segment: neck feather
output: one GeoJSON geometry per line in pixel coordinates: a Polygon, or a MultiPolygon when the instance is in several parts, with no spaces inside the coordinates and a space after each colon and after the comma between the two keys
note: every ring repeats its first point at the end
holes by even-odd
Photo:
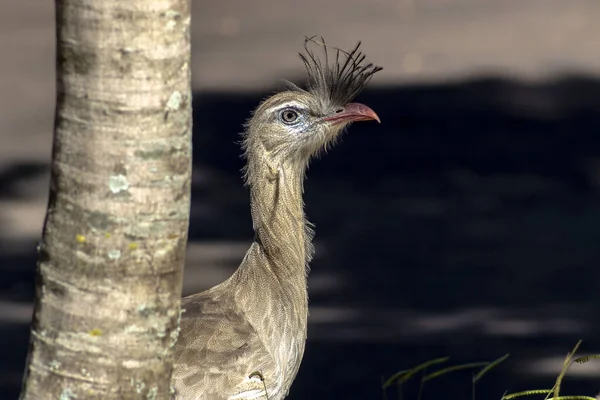
{"type": "Polygon", "coordinates": [[[313,234],[311,227],[305,216],[302,196],[305,165],[292,162],[286,162],[270,158],[268,152],[263,150],[247,156],[246,181],[250,189],[251,212],[255,237],[253,246],[259,246],[265,257],[264,266],[280,280],[292,279],[299,283],[306,282],[306,275],[308,271],[308,264],[313,254],[312,238],[313,234]]]}
{"type": "Polygon", "coordinates": [[[245,145],[247,164],[245,168],[246,185],[250,188],[251,211],[255,236],[254,241],[237,271],[226,284],[233,286],[226,290],[232,293],[237,303],[261,338],[266,338],[265,345],[277,365],[277,369],[285,378],[285,386],[289,387],[298,370],[305,345],[308,309],[307,275],[309,262],[313,255],[312,230],[304,215],[302,195],[306,163],[290,162],[271,154],[259,143],[253,142],[254,136],[246,137],[245,145]]]}

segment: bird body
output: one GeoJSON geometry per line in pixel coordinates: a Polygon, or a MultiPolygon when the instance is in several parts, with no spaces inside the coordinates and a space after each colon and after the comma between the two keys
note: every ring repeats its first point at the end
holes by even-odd
{"type": "Polygon", "coordinates": [[[251,213],[255,235],[253,242],[236,272],[224,282],[206,291],[182,299],[182,313],[179,338],[175,347],[175,359],[172,383],[176,400],[284,399],[299,369],[305,346],[308,311],[307,272],[314,251],[312,244],[313,231],[304,214],[302,197],[304,176],[309,160],[338,137],[340,133],[350,122],[378,118],[371,109],[361,104],[348,102],[363,88],[374,73],[382,68],[364,63],[364,56],[356,49],[346,54],[344,65],[338,59],[333,67],[322,63],[308,48],[308,44],[317,42],[311,37],[305,43],[306,55],[300,54],[308,71],[309,87],[306,91],[292,84],[289,90],[278,93],[262,102],[246,125],[243,146],[247,162],[244,172],[245,181],[250,190],[251,213]]]}

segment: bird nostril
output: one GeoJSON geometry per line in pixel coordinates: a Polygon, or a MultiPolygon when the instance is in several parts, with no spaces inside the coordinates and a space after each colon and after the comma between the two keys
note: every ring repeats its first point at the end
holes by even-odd
{"type": "Polygon", "coordinates": [[[344,109],[342,108],[338,109],[334,112],[337,114],[338,114],[344,111],[344,109]]]}

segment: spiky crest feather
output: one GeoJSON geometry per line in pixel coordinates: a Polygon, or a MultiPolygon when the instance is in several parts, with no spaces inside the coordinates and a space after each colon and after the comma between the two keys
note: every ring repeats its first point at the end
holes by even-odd
{"type": "Polygon", "coordinates": [[[308,74],[308,91],[319,99],[328,103],[333,107],[343,107],[354,99],[366,86],[374,74],[382,70],[382,67],[366,62],[366,57],[359,49],[361,44],[360,40],[351,52],[347,52],[335,47],[335,62],[330,65],[328,49],[322,36],[318,42],[314,36],[305,38],[305,54],[299,53],[308,74]],[[310,48],[311,43],[320,46],[324,55],[324,61],[318,57],[310,48]]]}

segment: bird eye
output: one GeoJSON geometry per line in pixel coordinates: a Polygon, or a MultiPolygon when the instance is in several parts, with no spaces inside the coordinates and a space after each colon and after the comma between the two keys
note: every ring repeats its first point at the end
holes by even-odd
{"type": "Polygon", "coordinates": [[[291,109],[284,109],[280,114],[280,119],[286,124],[292,124],[296,122],[298,120],[299,116],[297,112],[295,110],[291,109]]]}

